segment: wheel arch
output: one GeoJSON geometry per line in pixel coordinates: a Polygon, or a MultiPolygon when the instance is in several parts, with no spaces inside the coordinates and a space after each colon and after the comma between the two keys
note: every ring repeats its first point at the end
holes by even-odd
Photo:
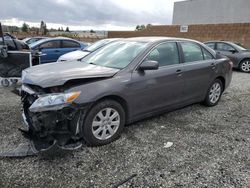
{"type": "Polygon", "coordinates": [[[95,101],[91,106],[91,108],[95,105],[101,101],[108,100],[113,100],[117,102],[123,107],[125,114],[125,121],[126,123],[129,122],[129,110],[127,101],[122,97],[118,95],[106,95],[108,96],[104,96],[95,101]]]}
{"type": "Polygon", "coordinates": [[[223,90],[224,92],[225,88],[226,81],[225,78],[222,76],[218,76],[218,78],[217,76],[215,80],[218,79],[222,82],[223,90]]]}
{"type": "Polygon", "coordinates": [[[242,62],[246,60],[249,60],[250,62],[250,57],[246,57],[242,58],[239,62],[237,67],[240,68],[242,62]]]}

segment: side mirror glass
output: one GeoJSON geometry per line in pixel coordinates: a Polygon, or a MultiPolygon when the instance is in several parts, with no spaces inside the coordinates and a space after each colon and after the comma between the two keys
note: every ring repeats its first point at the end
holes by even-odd
{"type": "Polygon", "coordinates": [[[144,70],[142,71],[147,70],[157,70],[159,67],[159,63],[156,61],[147,60],[143,62],[142,63],[139,67],[139,70],[144,70]]]}

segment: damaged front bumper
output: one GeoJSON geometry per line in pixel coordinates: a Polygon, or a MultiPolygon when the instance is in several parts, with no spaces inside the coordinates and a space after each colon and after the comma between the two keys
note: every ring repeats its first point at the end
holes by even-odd
{"type": "Polygon", "coordinates": [[[82,138],[81,129],[84,118],[86,111],[87,106],[83,107],[73,106],[75,105],[69,105],[59,110],[46,111],[38,112],[31,112],[30,107],[35,101],[38,97],[34,91],[29,88],[28,92],[23,90],[22,91],[23,115],[24,127],[21,131],[25,138],[29,139],[32,147],[35,152],[46,151],[56,147],[63,149],[72,150],[81,147],[83,142],[82,138]]]}

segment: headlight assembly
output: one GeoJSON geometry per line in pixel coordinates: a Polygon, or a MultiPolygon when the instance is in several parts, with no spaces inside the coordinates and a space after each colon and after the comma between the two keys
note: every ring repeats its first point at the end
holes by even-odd
{"type": "Polygon", "coordinates": [[[81,92],[73,92],[69,93],[56,93],[44,95],[39,96],[39,98],[30,106],[29,110],[32,112],[39,112],[55,110],[59,110],[67,106],[73,102],[76,98],[78,98],[81,92]]]}

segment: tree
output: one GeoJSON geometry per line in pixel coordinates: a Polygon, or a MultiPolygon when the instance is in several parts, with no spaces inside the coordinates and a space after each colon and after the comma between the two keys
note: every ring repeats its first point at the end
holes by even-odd
{"type": "Polygon", "coordinates": [[[137,25],[136,27],[136,31],[140,31],[146,29],[146,26],[144,25],[137,25]]]}
{"type": "Polygon", "coordinates": [[[94,33],[96,32],[92,29],[91,28],[90,33],[94,33]]]}
{"type": "Polygon", "coordinates": [[[41,21],[40,28],[40,32],[42,35],[46,35],[48,31],[47,28],[46,23],[43,21],[41,21]]]}
{"type": "Polygon", "coordinates": [[[66,27],[66,31],[65,29],[66,32],[70,32],[69,29],[69,27],[66,27]]]}
{"type": "Polygon", "coordinates": [[[147,29],[146,28],[146,26],[145,25],[141,25],[141,30],[147,29]]]}
{"type": "Polygon", "coordinates": [[[21,29],[23,31],[21,32],[26,32],[27,33],[29,29],[29,25],[24,22],[21,29]]]}
{"type": "Polygon", "coordinates": [[[153,24],[147,24],[146,29],[150,28],[152,25],[153,24]]]}
{"type": "Polygon", "coordinates": [[[137,25],[136,27],[136,31],[142,30],[140,28],[140,25],[137,25]]]}

